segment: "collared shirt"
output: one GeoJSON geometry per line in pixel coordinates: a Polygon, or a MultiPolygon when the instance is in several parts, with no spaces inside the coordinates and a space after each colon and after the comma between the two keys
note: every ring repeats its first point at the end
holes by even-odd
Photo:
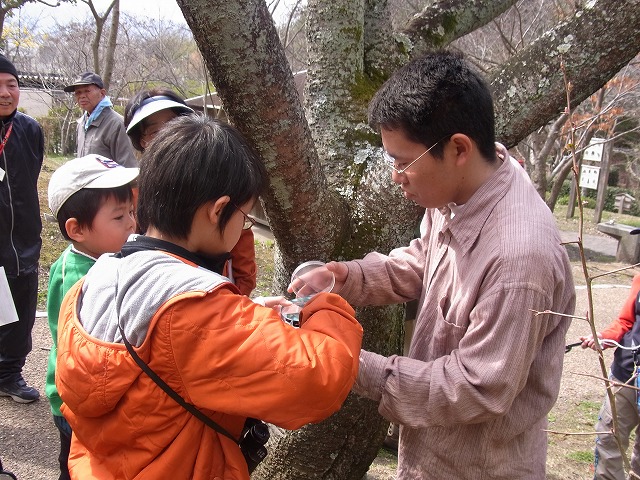
{"type": "Polygon", "coordinates": [[[363,350],[360,356],[360,370],[354,391],[379,402],[379,413],[400,426],[398,479],[545,479],[547,414],[557,399],[562,369],[565,335],[571,321],[559,315],[534,313],[548,310],[569,315],[575,310],[575,293],[570,264],[552,215],[524,171],[500,145],[497,152],[507,159],[465,204],[454,207],[455,215],[436,209],[426,210],[421,226],[421,237],[387,255],[373,253],[360,260],[346,263],[350,272],[340,294],[355,305],[387,304],[419,299],[418,315],[408,357],[387,357],[363,350]]]}
{"type": "Polygon", "coordinates": [[[82,157],[91,154],[97,154],[113,160],[126,167],[138,167],[138,161],[135,156],[132,145],[129,138],[126,133],[122,116],[110,108],[105,108],[102,112],[91,124],[85,132],[84,123],[87,119],[87,115],[83,115],[78,121],[77,136],[77,156],[82,157]]]}

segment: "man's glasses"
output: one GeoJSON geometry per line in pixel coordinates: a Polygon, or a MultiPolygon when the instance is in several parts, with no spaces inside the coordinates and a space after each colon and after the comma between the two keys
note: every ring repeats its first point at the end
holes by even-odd
{"type": "Polygon", "coordinates": [[[252,227],[256,225],[256,221],[248,215],[236,205],[234,203],[234,207],[243,214],[244,218],[243,230],[247,230],[252,228],[252,227]]]}
{"type": "Polygon", "coordinates": [[[398,174],[402,174],[408,169],[415,163],[430,151],[443,140],[449,136],[447,136],[439,140],[430,147],[415,159],[402,169],[398,169],[395,167],[396,159],[392,156],[384,149],[382,155],[384,160],[388,163],[389,167],[393,170],[398,174]]]}

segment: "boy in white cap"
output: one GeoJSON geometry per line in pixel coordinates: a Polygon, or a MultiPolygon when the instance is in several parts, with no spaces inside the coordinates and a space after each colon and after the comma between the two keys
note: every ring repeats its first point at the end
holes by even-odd
{"type": "Polygon", "coordinates": [[[48,321],[53,339],[53,346],[50,353],[46,380],[45,391],[51,405],[54,422],[60,433],[60,480],[70,479],[67,464],[71,438],[71,428],[60,412],[61,400],[55,384],[55,371],[57,352],[57,340],[58,320],[61,302],[69,288],[84,276],[100,255],[119,251],[135,227],[132,190],[131,183],[138,177],[138,168],[125,168],[114,161],[97,155],[89,155],[67,162],[54,172],[49,182],[48,193],[49,206],[58,223],[63,236],[72,242],[51,267],[50,272],[47,302],[48,321]]]}

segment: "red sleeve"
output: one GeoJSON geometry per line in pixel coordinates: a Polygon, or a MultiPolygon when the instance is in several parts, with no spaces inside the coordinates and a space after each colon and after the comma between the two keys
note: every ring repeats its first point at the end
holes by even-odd
{"type": "Polygon", "coordinates": [[[635,303],[640,290],[640,273],[634,277],[630,293],[621,310],[617,319],[615,320],[601,332],[603,338],[620,341],[626,332],[630,331],[636,319],[635,312],[635,303]]]}
{"type": "MultiPolygon", "coordinates": [[[[255,256],[254,235],[250,228],[242,231],[240,238],[235,246],[231,251],[231,273],[235,284],[243,295],[249,296],[256,286],[256,282],[257,268],[255,256]]],[[[225,272],[229,268],[228,263],[225,272]]]]}

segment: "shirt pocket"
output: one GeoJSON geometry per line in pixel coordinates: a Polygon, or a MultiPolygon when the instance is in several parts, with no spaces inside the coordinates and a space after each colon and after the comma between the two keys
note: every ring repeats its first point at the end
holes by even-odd
{"type": "Polygon", "coordinates": [[[439,300],[436,311],[436,319],[432,342],[433,351],[436,358],[449,354],[456,349],[467,330],[468,326],[468,318],[461,318],[456,313],[455,306],[452,306],[449,296],[444,296],[439,300]]]}

